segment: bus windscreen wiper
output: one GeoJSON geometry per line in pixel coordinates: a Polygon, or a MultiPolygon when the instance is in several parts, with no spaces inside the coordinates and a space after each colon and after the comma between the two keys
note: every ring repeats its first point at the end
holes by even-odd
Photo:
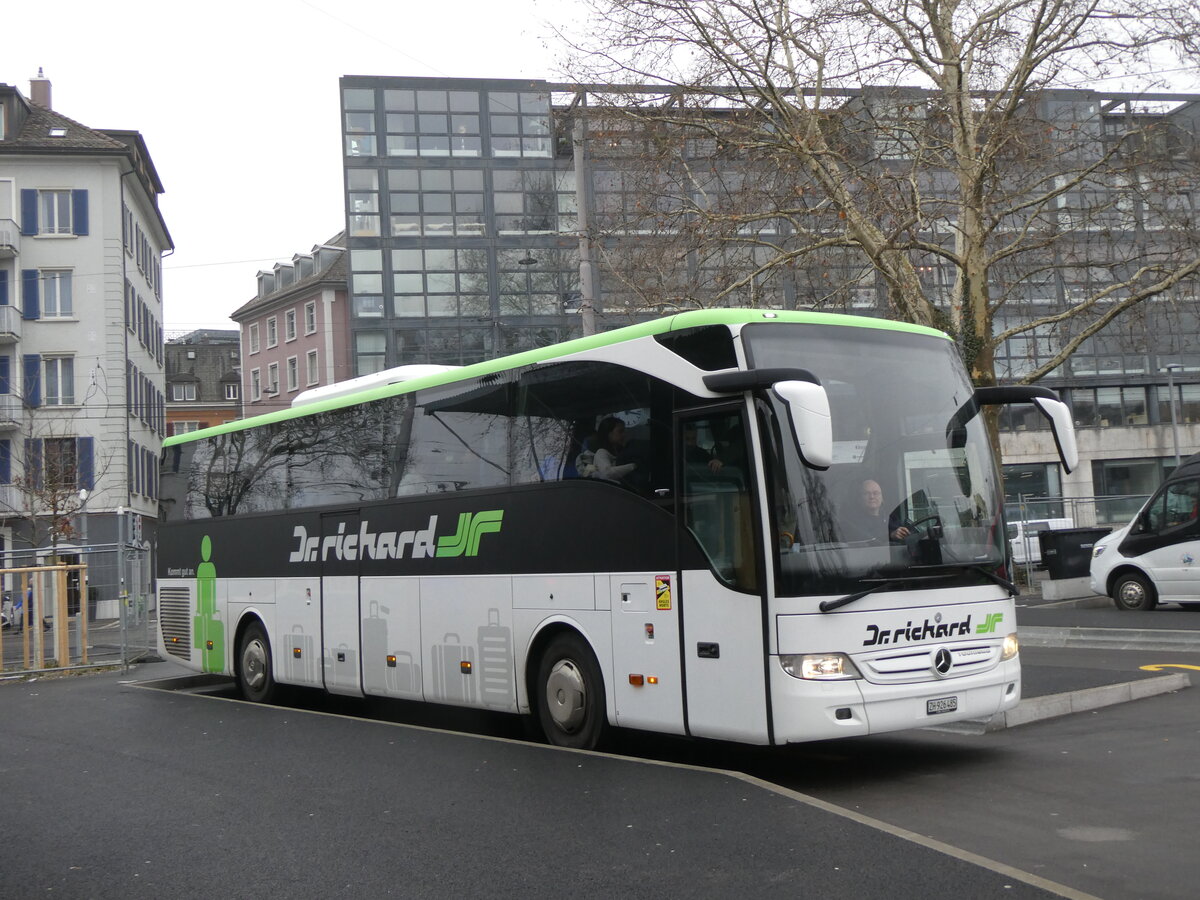
{"type": "MultiPolygon", "coordinates": [[[[1013,582],[997,574],[985,565],[978,563],[967,563],[948,563],[928,568],[937,570],[938,574],[945,573],[944,577],[959,571],[967,571],[979,574],[1007,590],[1011,595],[1016,596],[1021,593],[1020,588],[1013,582]]],[[[909,571],[917,571],[915,568],[909,571]]]]}
{"type": "Polygon", "coordinates": [[[890,578],[861,591],[832,600],[822,601],[818,607],[821,612],[829,612],[850,604],[873,593],[906,583],[931,579],[946,579],[963,570],[975,572],[983,575],[1016,595],[1021,592],[1016,585],[978,564],[957,565],[916,568],[909,568],[910,575],[890,578]]]}
{"type": "Polygon", "coordinates": [[[822,601],[819,605],[820,612],[829,612],[854,602],[873,593],[901,583],[899,579],[881,582],[865,590],[832,600],[822,601]]]}
{"type": "Polygon", "coordinates": [[[1013,596],[1018,596],[1021,592],[1019,587],[1013,582],[1001,576],[979,564],[966,564],[963,568],[979,573],[1003,587],[1013,596]]]}

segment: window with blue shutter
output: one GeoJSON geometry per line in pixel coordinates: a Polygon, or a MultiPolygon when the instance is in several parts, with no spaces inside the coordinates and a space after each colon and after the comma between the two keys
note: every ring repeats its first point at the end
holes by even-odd
{"type": "Polygon", "coordinates": [[[40,490],[43,484],[42,459],[42,439],[25,439],[25,464],[26,482],[31,485],[34,490],[40,490]]]}
{"type": "Polygon", "coordinates": [[[80,488],[90,491],[94,489],[94,439],[90,437],[79,437],[76,442],[77,456],[77,483],[80,488]]]}
{"type": "Polygon", "coordinates": [[[38,231],[38,191],[34,189],[21,189],[21,235],[36,235],[38,231]]]}
{"type": "Polygon", "coordinates": [[[24,394],[23,399],[27,406],[32,408],[41,406],[41,356],[37,354],[29,354],[23,356],[23,380],[24,394]]]}
{"type": "Polygon", "coordinates": [[[9,305],[9,274],[7,269],[0,269],[0,305],[9,305]]]}
{"type": "Polygon", "coordinates": [[[88,211],[88,191],[84,189],[77,189],[71,191],[72,199],[72,233],[76,235],[85,236],[89,234],[88,211]]]}
{"type": "Polygon", "coordinates": [[[0,357],[0,394],[9,394],[11,391],[11,357],[5,355],[0,357]]]}
{"type": "Polygon", "coordinates": [[[27,320],[40,318],[39,279],[39,269],[22,269],[22,317],[27,320]]]}
{"type": "Polygon", "coordinates": [[[0,483],[7,484],[12,483],[11,472],[11,443],[9,439],[2,439],[0,442],[0,483]]]}
{"type": "Polygon", "coordinates": [[[135,445],[132,441],[127,441],[127,471],[128,489],[131,494],[135,491],[134,449],[135,445]]]}

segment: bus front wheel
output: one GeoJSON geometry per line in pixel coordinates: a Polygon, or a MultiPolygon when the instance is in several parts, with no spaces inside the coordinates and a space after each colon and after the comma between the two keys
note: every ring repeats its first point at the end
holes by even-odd
{"type": "Polygon", "coordinates": [[[578,749],[594,749],[599,743],[605,726],[606,710],[603,681],[595,656],[585,642],[575,634],[562,634],[552,640],[541,657],[537,677],[537,713],[543,734],[551,744],[578,749]]]}
{"type": "Polygon", "coordinates": [[[260,623],[254,622],[246,628],[239,643],[238,656],[237,678],[240,691],[245,699],[255,702],[268,703],[273,701],[277,693],[278,686],[273,677],[272,660],[270,644],[264,629],[260,623]]]}

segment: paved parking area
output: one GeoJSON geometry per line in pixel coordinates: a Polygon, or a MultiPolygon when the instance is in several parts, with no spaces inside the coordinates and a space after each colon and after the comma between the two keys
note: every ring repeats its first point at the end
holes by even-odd
{"type": "MultiPolygon", "coordinates": [[[[1049,882],[797,794],[728,773],[245,703],[139,688],[112,674],[0,685],[0,826],[7,837],[0,896],[135,897],[398,895],[646,897],[743,895],[794,897],[798,891],[825,897],[965,896],[1068,897],[1049,882]]],[[[170,663],[139,668],[136,679],[171,674],[170,663]]]]}

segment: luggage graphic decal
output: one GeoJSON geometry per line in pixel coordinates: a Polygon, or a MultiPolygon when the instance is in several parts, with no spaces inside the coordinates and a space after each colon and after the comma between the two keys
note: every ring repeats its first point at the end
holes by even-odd
{"type": "Polygon", "coordinates": [[[367,617],[362,620],[361,644],[363,656],[363,688],[366,693],[383,694],[388,691],[387,679],[388,667],[388,623],[386,618],[380,617],[389,615],[390,610],[373,600],[369,604],[367,617]]]}
{"type": "Polygon", "coordinates": [[[414,662],[412,654],[405,651],[399,651],[388,656],[385,671],[386,686],[388,693],[417,697],[421,696],[421,667],[414,662]]]}
{"type": "Polygon", "coordinates": [[[303,627],[297,623],[285,638],[282,665],[285,680],[289,682],[311,684],[318,683],[315,655],[313,649],[313,637],[304,633],[303,627]]]}
{"type": "Polygon", "coordinates": [[[449,703],[468,705],[476,703],[476,694],[474,668],[474,648],[463,645],[458,634],[446,633],[442,644],[435,645],[432,649],[432,657],[435,699],[449,703]]]}
{"type": "Polygon", "coordinates": [[[488,625],[479,627],[477,641],[479,653],[478,675],[481,698],[484,705],[490,708],[508,710],[515,710],[514,666],[511,629],[501,625],[499,608],[488,609],[488,625]]]}
{"type": "Polygon", "coordinates": [[[357,655],[344,641],[335,648],[329,648],[329,654],[325,659],[326,685],[353,686],[358,682],[357,655]]]}

